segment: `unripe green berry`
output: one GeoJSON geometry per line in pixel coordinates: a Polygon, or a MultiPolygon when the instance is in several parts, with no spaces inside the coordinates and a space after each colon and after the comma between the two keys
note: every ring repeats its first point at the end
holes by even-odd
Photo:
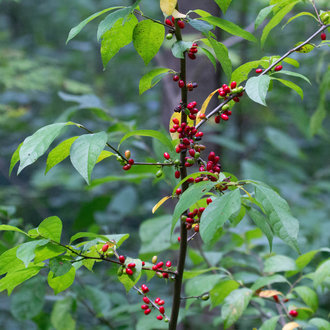
{"type": "Polygon", "coordinates": [[[208,293],[203,295],[202,295],[201,299],[205,301],[207,301],[210,297],[208,293]]]}
{"type": "Polygon", "coordinates": [[[156,177],[159,178],[163,175],[163,171],[162,170],[158,170],[156,173],[156,177]]]}
{"type": "Polygon", "coordinates": [[[222,107],[222,110],[227,111],[225,110],[229,110],[229,106],[230,105],[226,104],[222,107]]]}
{"type": "Polygon", "coordinates": [[[234,94],[238,93],[238,88],[235,88],[231,90],[231,93],[234,94]]]}
{"type": "Polygon", "coordinates": [[[239,93],[243,92],[244,88],[243,86],[239,86],[237,89],[238,93],[239,93]]]}
{"type": "Polygon", "coordinates": [[[198,152],[196,152],[194,156],[195,159],[198,159],[200,157],[200,153],[198,152]]]}
{"type": "Polygon", "coordinates": [[[177,159],[174,161],[174,165],[179,166],[180,165],[180,161],[181,160],[177,159]]]}
{"type": "Polygon", "coordinates": [[[172,33],[168,33],[166,36],[167,41],[168,40],[171,40],[173,36],[173,34],[172,33]]]}
{"type": "Polygon", "coordinates": [[[155,264],[157,263],[158,256],[153,256],[152,259],[152,263],[155,264]]]}

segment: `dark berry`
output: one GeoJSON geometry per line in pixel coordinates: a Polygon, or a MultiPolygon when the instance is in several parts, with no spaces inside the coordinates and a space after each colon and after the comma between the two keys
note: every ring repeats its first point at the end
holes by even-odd
{"type": "Polygon", "coordinates": [[[220,124],[221,118],[218,114],[217,116],[215,116],[214,120],[216,121],[214,122],[218,124],[219,122],[220,124]]]}
{"type": "Polygon", "coordinates": [[[231,86],[230,84],[231,89],[232,89],[236,88],[237,84],[236,81],[231,82],[231,86]]]}
{"type": "Polygon", "coordinates": [[[120,263],[124,263],[125,261],[125,257],[122,255],[120,255],[119,258],[120,263]]]}
{"type": "Polygon", "coordinates": [[[165,21],[165,25],[166,24],[170,26],[173,26],[173,24],[171,20],[170,19],[166,19],[165,21]]]}
{"type": "Polygon", "coordinates": [[[183,29],[185,27],[185,23],[183,21],[179,20],[178,19],[177,23],[180,29],[183,29]]]}
{"type": "Polygon", "coordinates": [[[196,55],[194,53],[188,52],[188,57],[193,60],[196,59],[196,55]]]}
{"type": "Polygon", "coordinates": [[[180,171],[176,170],[178,171],[175,171],[175,178],[178,178],[176,179],[180,178],[180,171]]]}
{"type": "Polygon", "coordinates": [[[323,34],[322,32],[320,38],[321,36],[321,40],[326,40],[326,33],[323,32],[323,34]]]}
{"type": "Polygon", "coordinates": [[[131,168],[131,165],[129,164],[127,164],[123,166],[123,168],[126,172],[127,171],[131,168]]]}
{"type": "Polygon", "coordinates": [[[134,160],[133,159],[129,159],[128,162],[131,166],[132,165],[134,164],[134,160]]]}
{"type": "Polygon", "coordinates": [[[183,80],[179,80],[178,85],[181,89],[182,88],[186,85],[185,84],[183,80]]]}
{"type": "Polygon", "coordinates": [[[179,81],[180,77],[178,75],[174,75],[173,77],[173,81],[179,81]]]}

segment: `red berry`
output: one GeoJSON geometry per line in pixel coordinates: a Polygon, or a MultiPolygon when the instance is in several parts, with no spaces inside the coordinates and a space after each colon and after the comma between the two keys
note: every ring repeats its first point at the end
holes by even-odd
{"type": "Polygon", "coordinates": [[[148,309],[148,306],[144,304],[142,306],[141,304],[141,309],[145,310],[148,309]]]}
{"type": "Polygon", "coordinates": [[[189,52],[193,53],[197,53],[198,51],[198,49],[194,47],[190,48],[189,52]]]}
{"type": "Polygon", "coordinates": [[[274,70],[275,71],[281,71],[283,67],[282,65],[279,65],[275,67],[274,70]]]}
{"type": "Polygon", "coordinates": [[[132,165],[134,164],[134,160],[133,159],[129,159],[128,162],[131,166],[132,165]]]}
{"type": "Polygon", "coordinates": [[[215,155],[216,156],[214,151],[211,151],[209,154],[208,159],[209,161],[213,161],[215,159],[215,155]]]}
{"type": "Polygon", "coordinates": [[[226,93],[221,87],[218,91],[219,95],[222,97],[223,97],[227,94],[226,93]]]}
{"type": "Polygon", "coordinates": [[[179,235],[178,240],[179,243],[181,239],[181,238],[179,235]]]}
{"type": "Polygon", "coordinates": [[[321,36],[321,40],[326,40],[326,33],[323,32],[323,34],[322,32],[320,38],[321,36]]]}
{"type": "Polygon", "coordinates": [[[158,315],[156,318],[159,320],[162,320],[163,318],[163,316],[162,315],[158,315]]]}
{"type": "Polygon", "coordinates": [[[160,306],[165,304],[165,301],[163,300],[159,300],[158,303],[159,307],[160,306]]]}
{"type": "Polygon", "coordinates": [[[225,121],[227,121],[229,119],[228,115],[224,114],[221,114],[221,118],[225,121]]]}
{"type": "Polygon", "coordinates": [[[230,84],[231,89],[232,89],[236,88],[237,84],[236,81],[231,82],[231,86],[230,84]]]}
{"type": "Polygon", "coordinates": [[[129,164],[127,164],[123,166],[123,168],[126,172],[127,171],[131,168],[131,165],[129,164]]]}
{"type": "Polygon", "coordinates": [[[167,268],[171,267],[172,263],[171,265],[171,261],[167,261],[166,263],[166,267],[169,267],[167,268]]]}
{"type": "Polygon", "coordinates": [[[155,300],[155,303],[158,304],[160,300],[160,298],[158,296],[155,300]]]}
{"type": "Polygon", "coordinates": [[[214,121],[215,119],[215,123],[219,124],[221,120],[221,118],[218,114],[216,117],[215,115],[214,121]]]}
{"type": "Polygon", "coordinates": [[[158,269],[156,265],[153,265],[152,268],[152,270],[156,271],[158,269]]]}
{"type": "Polygon", "coordinates": [[[130,263],[126,266],[129,268],[135,268],[136,264],[134,263],[130,263]]]}
{"type": "Polygon", "coordinates": [[[277,295],[274,295],[273,298],[276,303],[279,303],[279,299],[277,295]]]}
{"type": "Polygon", "coordinates": [[[233,99],[235,103],[236,101],[236,103],[240,102],[240,99],[238,97],[234,97],[233,99]]]}
{"type": "Polygon", "coordinates": [[[164,158],[168,160],[170,159],[170,155],[166,152],[164,154],[164,158]]]}
{"type": "Polygon", "coordinates": [[[126,274],[129,275],[133,275],[133,273],[132,269],[128,268],[126,268],[126,274]]]}
{"type": "Polygon", "coordinates": [[[180,29],[183,29],[185,26],[184,22],[180,20],[178,20],[177,23],[180,29]]]}
{"type": "Polygon", "coordinates": [[[257,70],[256,68],[256,73],[262,73],[264,71],[260,68],[258,68],[257,70]]]}
{"type": "Polygon", "coordinates": [[[201,113],[199,116],[200,119],[205,119],[206,117],[205,113],[201,113]]]}
{"type": "MultiPolygon", "coordinates": [[[[176,191],[176,194],[179,195],[183,192],[182,191],[179,187],[176,191]]],[[[189,163],[189,165],[190,165],[190,164],[189,163]]]]}
{"type": "Polygon", "coordinates": [[[193,60],[196,59],[196,55],[194,53],[188,52],[188,57],[193,60]]]}
{"type": "Polygon", "coordinates": [[[165,25],[166,24],[170,26],[173,26],[173,24],[171,20],[167,18],[165,21],[165,25]]]}
{"type": "Polygon", "coordinates": [[[183,80],[179,80],[178,85],[181,89],[182,88],[186,85],[185,84],[183,80]]]}
{"type": "Polygon", "coordinates": [[[227,85],[224,89],[223,89],[226,94],[229,93],[230,93],[231,90],[230,89],[227,85]]]}
{"type": "Polygon", "coordinates": [[[192,47],[198,47],[198,44],[194,42],[192,45],[192,47]]]}
{"type": "Polygon", "coordinates": [[[180,79],[178,75],[174,75],[173,77],[173,81],[179,81],[179,79],[180,79]]]}
{"type": "Polygon", "coordinates": [[[168,278],[169,277],[168,273],[162,273],[163,278],[168,278]]]}
{"type": "Polygon", "coordinates": [[[192,114],[188,114],[190,115],[188,116],[191,120],[195,120],[196,118],[196,116],[192,114]]]}
{"type": "Polygon", "coordinates": [[[145,310],[144,313],[146,315],[150,314],[151,313],[151,309],[149,308],[145,310]]]}
{"type": "Polygon", "coordinates": [[[119,258],[120,263],[124,263],[125,261],[125,257],[122,255],[120,255],[119,258]]]}
{"type": "Polygon", "coordinates": [[[143,260],[142,262],[142,266],[145,266],[145,262],[143,260]]]}
{"type": "Polygon", "coordinates": [[[295,310],[290,310],[289,313],[292,317],[297,317],[298,316],[298,312],[295,310]]]}
{"type": "Polygon", "coordinates": [[[176,131],[176,129],[175,128],[171,128],[169,131],[171,132],[169,133],[175,133],[176,131]]]}
{"type": "Polygon", "coordinates": [[[212,203],[212,199],[211,198],[207,198],[206,203],[207,201],[207,205],[208,204],[212,203]]]}
{"type": "Polygon", "coordinates": [[[189,152],[190,156],[193,157],[195,156],[196,151],[194,149],[190,149],[189,152]]]}
{"type": "Polygon", "coordinates": [[[197,224],[194,228],[195,233],[196,232],[199,232],[199,225],[197,224]]]}
{"type": "Polygon", "coordinates": [[[203,132],[199,131],[200,132],[197,132],[195,136],[198,137],[202,137],[204,135],[203,132]]]}
{"type": "Polygon", "coordinates": [[[149,298],[145,296],[144,295],[143,300],[146,304],[149,304],[150,302],[149,298]]]}
{"type": "Polygon", "coordinates": [[[173,118],[172,121],[174,124],[179,125],[179,123],[180,123],[178,118],[173,118]]]}
{"type": "Polygon", "coordinates": [[[108,250],[109,246],[110,245],[106,243],[106,245],[105,243],[102,247],[102,251],[105,252],[108,250]]]}
{"type": "Polygon", "coordinates": [[[159,307],[159,312],[162,314],[166,313],[165,312],[165,308],[162,306],[159,307]]]}
{"type": "Polygon", "coordinates": [[[158,262],[156,266],[158,267],[156,268],[160,268],[165,264],[163,262],[158,262]]]}
{"type": "Polygon", "coordinates": [[[141,284],[141,289],[143,292],[144,293],[145,293],[149,292],[149,288],[144,284],[142,286],[141,284]]]}

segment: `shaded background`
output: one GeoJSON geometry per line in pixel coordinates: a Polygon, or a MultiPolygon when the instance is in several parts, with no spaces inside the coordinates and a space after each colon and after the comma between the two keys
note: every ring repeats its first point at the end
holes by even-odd
{"type": "MultiPolygon", "coordinates": [[[[9,179],[8,172],[11,155],[20,143],[39,128],[58,120],[72,120],[83,124],[94,131],[107,130],[111,141],[116,144],[127,131],[135,128],[166,129],[173,108],[180,100],[178,89],[168,76],[161,84],[139,97],[138,92],[139,78],[156,65],[177,69],[179,62],[169,56],[170,42],[165,42],[163,50],[147,69],[131,45],[121,50],[103,71],[96,36],[97,21],[90,23],[69,45],[64,44],[69,30],[93,12],[118,4],[114,1],[21,0],[17,1],[1,0],[0,5],[0,165],[0,222],[32,228],[48,216],[57,214],[64,222],[64,241],[77,231],[91,231],[109,233],[131,233],[131,238],[124,244],[125,253],[135,255],[141,244],[137,229],[142,222],[152,217],[151,208],[163,196],[170,193],[173,180],[158,181],[147,169],[135,170],[134,179],[108,182],[88,190],[82,179],[67,160],[54,168],[45,176],[45,157],[16,177],[16,168],[9,179]],[[97,108],[105,109],[110,115],[106,118],[98,115],[97,108]]],[[[221,157],[223,168],[241,178],[258,179],[276,187],[288,201],[301,225],[299,240],[304,251],[329,245],[330,179],[329,148],[329,131],[325,129],[312,138],[309,127],[310,117],[318,106],[320,85],[327,68],[326,57],[330,53],[323,47],[308,54],[293,54],[301,64],[299,69],[292,68],[310,78],[312,86],[301,80],[294,81],[304,90],[304,101],[290,89],[275,83],[268,97],[268,108],[257,105],[245,97],[235,107],[230,121],[221,125],[209,125],[204,142],[221,157]]],[[[80,329],[109,328],[109,318],[114,329],[133,328],[141,315],[136,297],[132,294],[126,296],[116,280],[110,280],[117,270],[98,265],[94,273],[80,272],[76,283],[70,292],[54,297],[48,287],[41,285],[43,277],[30,281],[28,285],[16,289],[9,299],[4,292],[0,294],[0,325],[6,329],[49,329],[54,302],[64,297],[74,304],[73,311],[80,329]],[[33,292],[41,298],[33,311],[17,312],[22,300],[33,292]]],[[[228,46],[234,68],[247,61],[255,60],[267,55],[280,55],[316,30],[316,23],[309,17],[300,17],[282,30],[280,26],[273,30],[264,49],[218,31],[219,38],[228,46]]],[[[198,56],[197,60],[188,62],[188,79],[199,83],[199,87],[190,94],[200,105],[210,92],[227,80],[219,71],[215,73],[211,64],[204,56],[198,56]]],[[[267,5],[268,1],[234,1],[224,17],[253,32],[253,23],[258,11],[267,5]]],[[[146,157],[161,159],[160,146],[147,139],[133,139],[122,148],[130,148],[135,159],[146,157]]],[[[94,178],[109,176],[126,177],[121,168],[112,158],[97,165],[93,173],[94,178]]],[[[187,1],[182,1],[181,8],[200,8],[220,16],[219,8],[211,1],[187,1]]],[[[21,239],[16,234],[6,233],[1,236],[0,253],[18,243],[21,239]]],[[[158,1],[142,1],[141,8],[147,15],[161,18],[158,1]]],[[[187,327],[199,326],[200,309],[190,310],[187,327]]],[[[287,17],[303,10],[311,11],[312,7],[307,3],[299,5],[287,17]]],[[[276,241],[275,252],[292,254],[281,242],[276,241]]],[[[238,234],[250,228],[247,220],[234,230],[238,234]]],[[[159,215],[171,213],[171,205],[158,211],[159,215]]],[[[220,312],[215,309],[204,316],[209,320],[220,312]]],[[[164,291],[161,280],[153,286],[164,291]]],[[[319,1],[320,8],[325,7],[327,1],[319,1]]],[[[163,257],[171,258],[171,252],[164,252],[163,257]]],[[[327,117],[322,127],[328,127],[329,121],[327,117]]],[[[183,32],[197,34],[187,28],[183,32]]],[[[260,244],[266,248],[266,240],[260,244]]],[[[73,134],[82,134],[76,129],[73,134]]],[[[260,37],[260,29],[255,34],[260,37]]]]}

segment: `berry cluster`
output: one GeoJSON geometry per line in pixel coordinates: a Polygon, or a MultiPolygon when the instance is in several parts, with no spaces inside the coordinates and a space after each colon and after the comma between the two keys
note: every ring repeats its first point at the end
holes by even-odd
{"type": "MultiPolygon", "coordinates": [[[[174,27],[175,23],[175,19],[172,15],[171,19],[168,18],[165,20],[165,24],[171,27],[174,27]]],[[[177,20],[177,24],[180,29],[183,29],[185,27],[185,23],[181,20],[179,20],[181,19],[177,20]]]]}
{"type": "MultiPolygon", "coordinates": [[[[277,65],[276,67],[275,65],[274,71],[277,72],[282,70],[283,68],[283,66],[281,65],[277,65]]],[[[254,71],[258,74],[259,74],[263,72],[264,71],[260,68],[258,68],[254,71]]]]}
{"type": "MultiPolygon", "coordinates": [[[[157,256],[155,256],[152,258],[152,262],[154,265],[152,266],[152,270],[156,271],[156,275],[159,277],[165,278],[169,278],[169,274],[166,272],[161,272],[164,270],[163,265],[164,267],[164,262],[162,261],[157,262],[157,256]]],[[[171,261],[167,261],[165,264],[166,270],[170,270],[172,266],[172,265],[171,261]]]]}
{"type": "MultiPolygon", "coordinates": [[[[198,84],[195,82],[190,82],[186,84],[183,80],[180,79],[179,75],[175,74],[172,79],[174,80],[172,81],[178,82],[178,84],[179,88],[183,88],[185,86],[187,87],[188,91],[192,91],[193,89],[198,87],[198,84]]],[[[180,105],[176,107],[174,111],[178,112],[182,110],[182,106],[180,105]]]]}
{"type": "MultiPolygon", "coordinates": [[[[158,309],[158,310],[160,313],[161,314],[156,317],[158,320],[162,320],[165,312],[165,309],[163,305],[165,304],[165,301],[159,298],[159,297],[154,300],[154,303],[152,303],[150,299],[145,295],[144,295],[142,299],[144,304],[141,305],[141,309],[144,310],[144,314],[147,315],[151,313],[152,311],[152,309],[158,309]]],[[[145,294],[147,294],[149,292],[149,288],[144,284],[142,284],[141,287],[141,291],[145,294]]]]}
{"type": "MultiPolygon", "coordinates": [[[[205,209],[204,207],[200,207],[199,209],[195,209],[191,212],[190,212],[186,215],[182,215],[181,218],[182,221],[186,223],[186,227],[188,231],[189,230],[193,228],[195,232],[199,232],[199,228],[200,218],[205,209]]],[[[211,201],[209,202],[212,202],[212,200],[210,199],[211,201]]]]}
{"type": "Polygon", "coordinates": [[[196,55],[198,51],[198,45],[197,43],[193,43],[191,48],[189,49],[188,53],[188,57],[193,60],[196,59],[196,55]]]}

